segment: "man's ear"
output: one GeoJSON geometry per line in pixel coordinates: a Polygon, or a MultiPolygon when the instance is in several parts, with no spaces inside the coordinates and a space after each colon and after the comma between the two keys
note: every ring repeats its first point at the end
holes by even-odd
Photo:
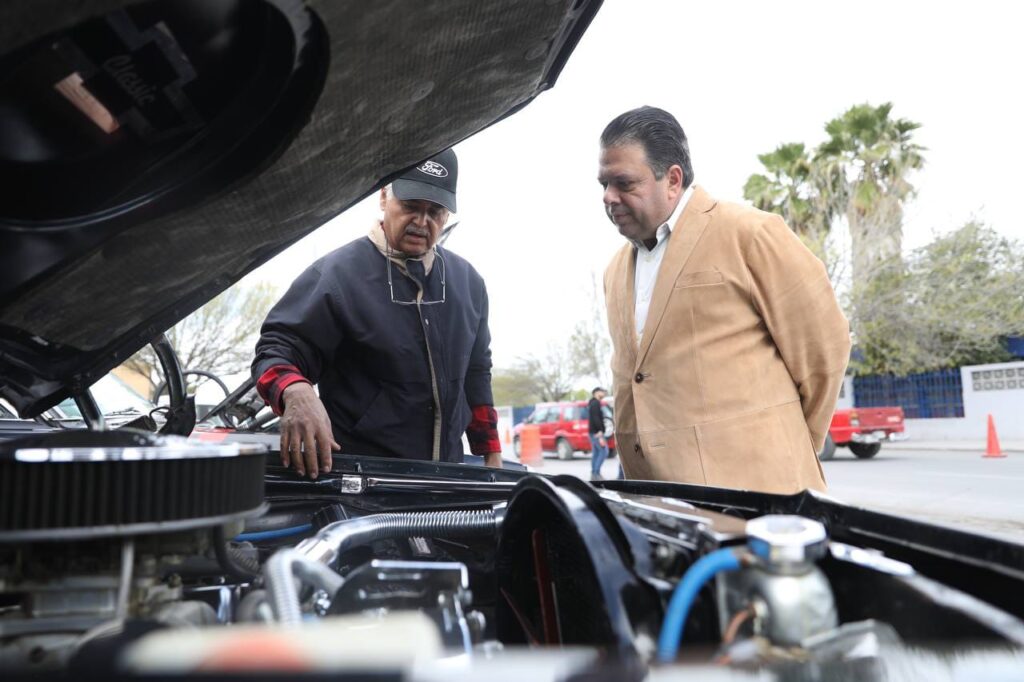
{"type": "Polygon", "coordinates": [[[388,186],[381,187],[379,202],[380,208],[383,212],[386,208],[386,205],[388,197],[388,186]]]}
{"type": "Polygon", "coordinates": [[[668,179],[668,188],[670,193],[670,197],[674,199],[682,194],[683,190],[683,184],[685,180],[684,174],[681,166],[677,164],[673,164],[668,170],[666,174],[668,179]]]}

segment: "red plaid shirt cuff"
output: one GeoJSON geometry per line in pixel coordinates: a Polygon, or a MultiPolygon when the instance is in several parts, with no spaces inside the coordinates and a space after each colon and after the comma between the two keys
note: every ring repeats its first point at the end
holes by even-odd
{"type": "Polygon", "coordinates": [[[466,429],[466,433],[470,448],[472,454],[480,456],[488,454],[501,452],[501,444],[498,433],[497,426],[498,419],[496,411],[491,405],[481,405],[472,407],[472,421],[466,429]]]}
{"type": "Polygon", "coordinates": [[[299,382],[311,383],[300,372],[297,367],[290,365],[278,365],[270,368],[260,377],[256,384],[257,392],[271,408],[275,414],[280,416],[283,412],[282,396],[284,391],[289,385],[299,382]]]}

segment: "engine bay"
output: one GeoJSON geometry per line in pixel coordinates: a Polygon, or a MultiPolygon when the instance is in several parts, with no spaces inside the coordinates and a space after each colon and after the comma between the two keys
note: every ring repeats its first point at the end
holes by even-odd
{"type": "Polygon", "coordinates": [[[764,679],[764,674],[803,679],[910,679],[928,669],[927,679],[972,679],[972,670],[1020,672],[1024,639],[1021,546],[850,508],[810,493],[787,497],[661,483],[610,481],[593,486],[575,478],[469,466],[337,456],[334,471],[317,482],[300,479],[256,445],[187,443],[178,438],[124,431],[42,435],[3,444],[0,507],[0,668],[16,676],[143,678],[148,676],[305,674],[352,680],[369,672],[395,679],[523,678],[654,679],[680,670],[714,674],[716,679],[764,679]]]}

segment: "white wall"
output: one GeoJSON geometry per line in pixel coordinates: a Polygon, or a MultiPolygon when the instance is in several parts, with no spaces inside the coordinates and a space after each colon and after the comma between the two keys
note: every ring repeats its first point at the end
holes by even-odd
{"type": "MultiPolygon", "coordinates": [[[[906,434],[910,440],[967,440],[976,441],[980,447],[984,447],[987,435],[987,425],[984,420],[980,421],[964,418],[930,418],[926,419],[905,419],[906,434]]],[[[997,419],[997,428],[1000,438],[1008,438],[1009,434],[1004,437],[1003,430],[997,419]]]]}
{"type": "MultiPolygon", "coordinates": [[[[964,407],[964,418],[906,419],[906,433],[911,440],[974,440],[983,444],[987,436],[987,418],[990,413],[995,422],[998,435],[1001,440],[1024,440],[1024,362],[1013,362],[961,367],[964,407]]],[[[847,376],[838,406],[843,407],[853,406],[853,395],[852,378],[847,376]]]]}
{"type": "Polygon", "coordinates": [[[999,436],[1006,439],[1024,439],[1024,375],[1024,362],[1013,362],[994,364],[962,367],[961,372],[964,396],[964,420],[981,430],[982,434],[986,433],[987,415],[991,414],[994,418],[999,436]]]}

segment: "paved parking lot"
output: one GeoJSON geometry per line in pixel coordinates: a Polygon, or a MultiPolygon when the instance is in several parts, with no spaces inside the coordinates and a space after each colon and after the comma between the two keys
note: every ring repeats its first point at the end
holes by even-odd
{"type": "MultiPolygon", "coordinates": [[[[835,459],[824,464],[830,495],[849,504],[908,515],[932,522],[987,533],[1024,544],[1024,453],[1010,452],[1003,459],[985,459],[981,451],[958,451],[931,449],[910,449],[904,444],[899,448],[885,449],[872,460],[859,460],[840,447],[835,459]]],[[[578,455],[573,461],[561,461],[547,456],[537,471],[547,474],[567,473],[588,479],[590,472],[589,456],[578,455]]],[[[615,477],[618,469],[617,460],[607,460],[601,473],[606,477],[615,477]]]]}

